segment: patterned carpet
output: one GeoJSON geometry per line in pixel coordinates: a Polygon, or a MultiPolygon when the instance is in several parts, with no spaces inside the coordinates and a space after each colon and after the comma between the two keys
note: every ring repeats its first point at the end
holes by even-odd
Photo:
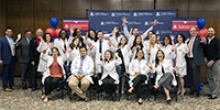
{"type": "MultiPolygon", "coordinates": [[[[49,101],[50,102],[45,103],[40,99],[41,95],[41,91],[39,90],[32,92],[31,89],[25,90],[25,91],[21,89],[13,91],[14,92],[8,93],[4,92],[1,86],[0,91],[0,110],[216,110],[220,110],[220,99],[212,100],[207,99],[207,85],[205,85],[205,86],[201,92],[201,97],[196,99],[195,98],[191,98],[187,95],[183,97],[178,96],[178,102],[174,102],[174,96],[171,105],[167,105],[164,100],[165,96],[162,94],[159,95],[156,101],[152,99],[148,100],[146,99],[142,105],[138,105],[134,97],[132,100],[126,100],[126,98],[122,97],[121,101],[115,101],[115,102],[108,100],[104,100],[103,98],[98,101],[93,95],[93,100],[89,101],[90,102],[79,101],[75,101],[75,99],[70,100],[68,96],[67,96],[65,91],[65,97],[63,101],[60,97],[62,92],[54,90],[51,95],[49,101]]],[[[20,78],[16,78],[15,80],[16,84],[20,85],[20,78]]]]}

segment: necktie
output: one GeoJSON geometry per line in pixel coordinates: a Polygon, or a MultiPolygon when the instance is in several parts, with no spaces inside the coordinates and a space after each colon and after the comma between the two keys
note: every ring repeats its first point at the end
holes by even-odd
{"type": "Polygon", "coordinates": [[[164,73],[165,75],[165,71],[163,65],[161,65],[163,75],[164,73]]]}
{"type": "Polygon", "coordinates": [[[193,41],[193,39],[190,39],[189,48],[188,56],[189,55],[190,56],[192,51],[193,41]]]}
{"type": "Polygon", "coordinates": [[[10,37],[9,41],[10,41],[11,52],[13,57],[15,54],[15,49],[14,51],[15,47],[14,49],[14,43],[12,39],[10,37]]]}
{"type": "Polygon", "coordinates": [[[102,53],[102,40],[100,40],[99,43],[99,53],[103,54],[102,53]]]}
{"type": "Polygon", "coordinates": [[[65,51],[67,48],[65,43],[64,46],[65,51]]]}

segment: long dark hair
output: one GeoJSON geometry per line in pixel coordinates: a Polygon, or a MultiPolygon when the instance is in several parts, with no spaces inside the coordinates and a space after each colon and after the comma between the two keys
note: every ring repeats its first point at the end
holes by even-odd
{"type": "Polygon", "coordinates": [[[80,39],[79,38],[75,37],[72,41],[73,42],[69,45],[72,50],[75,46],[78,48],[80,44],[80,39]],[[75,40],[79,39],[77,40],[79,40],[79,42],[77,46],[74,44],[75,40]]]}
{"type": "Polygon", "coordinates": [[[123,36],[120,40],[120,41],[118,45],[119,48],[122,44],[121,43],[122,38],[125,38],[126,40],[125,46],[128,42],[127,38],[123,36]]]}
{"type": "MultiPolygon", "coordinates": [[[[138,37],[140,37],[141,39],[142,40],[142,38],[141,38],[142,37],[138,35],[138,36],[135,36],[135,38],[133,42],[133,44],[131,48],[131,49],[137,45],[136,41],[138,37]]],[[[141,48],[139,49],[143,49],[143,45],[141,40],[141,43],[139,44],[141,48]]]]}
{"type": "Polygon", "coordinates": [[[165,44],[165,39],[167,38],[169,40],[169,44],[172,45],[172,41],[170,37],[171,36],[165,35],[163,39],[163,47],[165,44]]]}
{"type": "Polygon", "coordinates": [[[143,55],[142,59],[146,59],[144,57],[144,51],[141,49],[137,49],[135,57],[135,59],[137,59],[137,55],[140,50],[143,54],[143,55]]]}
{"type": "Polygon", "coordinates": [[[160,51],[163,55],[163,60],[165,57],[165,55],[163,51],[162,50],[158,50],[156,54],[155,64],[156,62],[155,66],[156,68],[159,64],[159,58],[158,60],[157,56],[160,51]]]}
{"type": "Polygon", "coordinates": [[[88,32],[88,36],[90,39],[95,41],[95,43],[98,39],[96,31],[92,29],[91,28],[88,32]],[[90,34],[90,31],[93,31],[95,34],[95,38],[92,38],[90,34]]]}
{"type": "Polygon", "coordinates": [[[63,30],[66,34],[65,38],[68,38],[68,35],[66,30],[62,29],[59,33],[59,38],[58,36],[59,39],[62,38],[61,34],[63,30]]]}
{"type": "Polygon", "coordinates": [[[50,43],[52,40],[52,35],[49,33],[45,33],[43,37],[44,42],[47,42],[46,37],[46,35],[50,35],[51,38],[50,43]]]}
{"type": "MultiPolygon", "coordinates": [[[[110,59],[111,60],[114,58],[113,53],[112,51],[108,50],[106,51],[105,51],[104,55],[108,52],[109,52],[111,56],[110,59]]],[[[107,60],[104,56],[104,61],[108,61],[107,60]]]]}
{"type": "Polygon", "coordinates": [[[176,35],[176,39],[177,43],[179,43],[177,39],[178,37],[179,34],[183,40],[183,43],[185,43],[186,37],[185,38],[184,34],[180,33],[176,35]]]}

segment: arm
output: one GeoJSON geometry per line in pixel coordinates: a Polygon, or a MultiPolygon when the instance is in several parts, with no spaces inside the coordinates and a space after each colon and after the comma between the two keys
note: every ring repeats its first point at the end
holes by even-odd
{"type": "Polygon", "coordinates": [[[69,56],[69,55],[64,49],[63,51],[64,55],[63,53],[62,58],[64,62],[68,60],[69,56]]]}
{"type": "Polygon", "coordinates": [[[128,30],[128,28],[126,24],[123,24],[123,31],[125,36],[129,41],[130,35],[130,34],[128,30]]]}
{"type": "Polygon", "coordinates": [[[132,77],[133,76],[135,75],[134,66],[134,61],[133,59],[129,65],[129,73],[132,77]]]}
{"type": "Polygon", "coordinates": [[[220,58],[220,39],[217,38],[216,44],[215,48],[216,46],[216,53],[213,59],[215,61],[219,60],[220,58]]]}
{"type": "Polygon", "coordinates": [[[45,47],[44,42],[40,42],[39,46],[37,47],[37,51],[41,53],[41,51],[42,53],[45,47]]]}
{"type": "Polygon", "coordinates": [[[77,57],[78,58],[77,56],[76,59],[75,57],[71,65],[71,71],[72,75],[76,76],[78,72],[77,63],[78,65],[77,59],[78,61],[77,57]]]}
{"type": "Polygon", "coordinates": [[[85,74],[84,72],[85,76],[93,76],[94,70],[94,63],[91,57],[90,56],[88,61],[89,61],[88,65],[89,69],[88,68],[85,74]]]}
{"type": "Polygon", "coordinates": [[[123,63],[122,62],[122,61],[120,57],[116,56],[115,59],[115,65],[117,65],[117,66],[123,63]]]}
{"type": "Polygon", "coordinates": [[[96,64],[100,66],[103,66],[104,64],[104,62],[100,60],[101,56],[101,53],[96,60],[96,64]]]}
{"type": "Polygon", "coordinates": [[[45,61],[46,63],[48,59],[47,48],[44,50],[43,51],[43,55],[42,53],[41,59],[45,61]]]}
{"type": "Polygon", "coordinates": [[[2,42],[0,37],[0,60],[2,60],[2,42]]]}

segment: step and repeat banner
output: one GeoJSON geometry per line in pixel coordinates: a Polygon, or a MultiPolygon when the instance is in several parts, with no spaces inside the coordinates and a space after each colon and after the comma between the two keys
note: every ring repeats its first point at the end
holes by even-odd
{"type": "Polygon", "coordinates": [[[130,28],[137,27],[139,30],[140,34],[144,33],[151,25],[152,27],[153,21],[156,19],[158,21],[156,26],[154,27],[153,31],[158,35],[162,36],[162,37],[167,34],[172,34],[171,26],[172,24],[172,19],[176,18],[176,15],[177,11],[175,10],[124,10],[120,11],[116,10],[89,10],[89,28],[92,29],[97,30],[95,31],[101,30],[105,33],[111,33],[114,27],[116,26],[120,26],[122,30],[122,19],[123,17],[127,18],[129,31],[130,31],[130,28]]]}

